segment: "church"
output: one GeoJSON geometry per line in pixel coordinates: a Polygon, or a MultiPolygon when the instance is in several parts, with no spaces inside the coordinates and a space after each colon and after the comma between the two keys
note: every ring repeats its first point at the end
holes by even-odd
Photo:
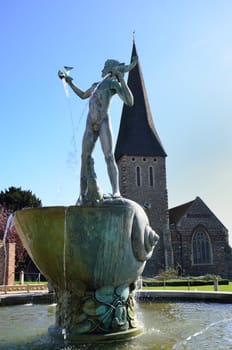
{"type": "MultiPolygon", "coordinates": [[[[115,158],[118,166],[120,189],[122,196],[138,202],[145,210],[149,218],[152,227],[160,237],[159,242],[152,257],[147,263],[143,275],[148,277],[152,277],[169,268],[178,269],[184,275],[198,276],[208,274],[213,274],[229,278],[232,265],[231,248],[229,244],[228,231],[215,215],[207,206],[199,196],[189,202],[170,209],[168,207],[168,198],[166,168],[166,152],[154,124],[139,60],[137,66],[128,73],[128,85],[134,97],[134,107],[123,106],[119,130],[115,150],[115,158]]],[[[138,56],[135,42],[133,41],[132,56],[138,56]]]]}

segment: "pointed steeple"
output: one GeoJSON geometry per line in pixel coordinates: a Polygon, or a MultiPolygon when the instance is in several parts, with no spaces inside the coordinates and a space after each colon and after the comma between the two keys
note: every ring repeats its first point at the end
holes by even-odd
{"type": "MultiPolygon", "coordinates": [[[[148,156],[155,157],[157,156],[166,157],[166,154],[154,125],[150,108],[144,82],[142,73],[139,61],[138,64],[128,73],[128,85],[134,97],[134,106],[129,107],[124,104],[123,107],[119,132],[115,152],[115,158],[117,162],[122,155],[137,156],[148,156]]],[[[135,43],[133,39],[133,46],[132,50],[131,61],[133,56],[138,56],[135,43]]]]}

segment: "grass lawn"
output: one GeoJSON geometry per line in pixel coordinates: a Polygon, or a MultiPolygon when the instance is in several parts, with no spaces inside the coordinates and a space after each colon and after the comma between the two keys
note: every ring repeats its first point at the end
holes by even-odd
{"type": "MultiPolygon", "coordinates": [[[[154,287],[143,287],[143,290],[165,290],[188,291],[214,291],[214,286],[212,285],[207,285],[205,286],[189,286],[191,287],[186,286],[182,286],[178,287],[174,286],[154,287]]],[[[219,285],[218,287],[218,291],[221,292],[232,292],[232,282],[228,282],[230,283],[227,285],[219,285]]]]}

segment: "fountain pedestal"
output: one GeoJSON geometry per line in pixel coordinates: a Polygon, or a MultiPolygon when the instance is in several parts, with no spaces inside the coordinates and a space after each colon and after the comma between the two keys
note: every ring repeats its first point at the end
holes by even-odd
{"type": "Polygon", "coordinates": [[[119,339],[137,334],[140,330],[136,327],[134,318],[133,289],[138,276],[142,274],[146,260],[151,256],[158,237],[149,225],[147,217],[143,209],[137,203],[121,198],[112,200],[105,200],[92,206],[49,207],[23,210],[15,213],[15,226],[25,247],[37,266],[52,284],[56,292],[57,300],[56,323],[49,330],[50,334],[79,342],[86,342],[119,339]]]}

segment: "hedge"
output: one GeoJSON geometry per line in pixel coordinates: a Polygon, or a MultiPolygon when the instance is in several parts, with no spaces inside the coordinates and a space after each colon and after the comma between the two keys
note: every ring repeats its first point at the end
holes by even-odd
{"type": "MultiPolygon", "coordinates": [[[[143,281],[143,286],[157,287],[164,286],[199,286],[210,285],[214,285],[214,281],[212,280],[207,281],[205,280],[166,280],[160,281],[143,281]]],[[[218,281],[219,286],[220,285],[227,285],[229,284],[229,280],[225,279],[222,279],[218,281]]]]}

